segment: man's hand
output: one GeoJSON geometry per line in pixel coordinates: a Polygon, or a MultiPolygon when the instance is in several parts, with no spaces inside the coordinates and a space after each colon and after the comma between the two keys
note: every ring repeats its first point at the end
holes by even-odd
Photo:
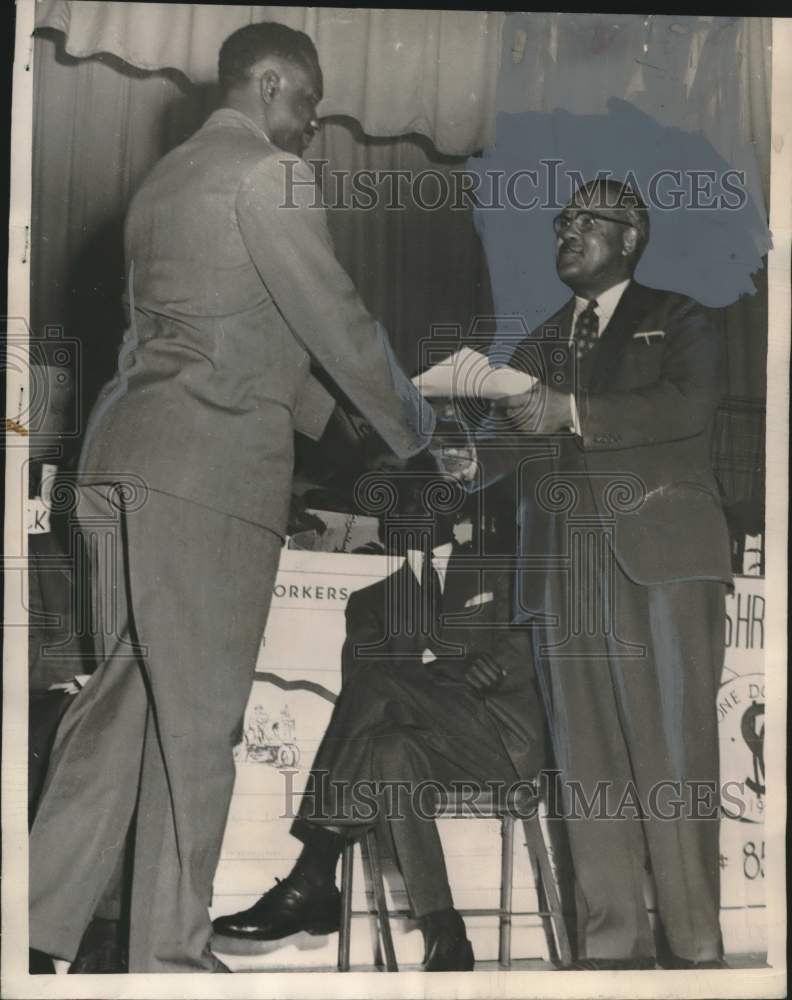
{"type": "Polygon", "coordinates": [[[505,676],[505,669],[498,664],[486,654],[480,654],[467,669],[465,675],[465,682],[479,694],[485,694],[495,689],[501,682],[505,676]]]}
{"type": "Polygon", "coordinates": [[[504,411],[517,429],[526,433],[549,434],[570,430],[573,425],[572,394],[561,392],[538,382],[535,387],[525,393],[502,398],[497,401],[497,406],[504,411]]]}

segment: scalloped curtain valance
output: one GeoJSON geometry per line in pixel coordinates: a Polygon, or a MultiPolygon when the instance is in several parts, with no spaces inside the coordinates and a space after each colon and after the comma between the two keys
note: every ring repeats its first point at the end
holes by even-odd
{"type": "Polygon", "coordinates": [[[489,145],[494,140],[497,83],[504,14],[496,12],[252,6],[89,2],[84,0],[43,0],[37,7],[36,27],[62,31],[67,54],[80,58],[107,52],[142,70],[178,70],[197,85],[215,80],[219,46],[232,31],[246,24],[272,19],[307,32],[317,45],[325,78],[325,97],[319,110],[322,115],[353,116],[370,136],[397,136],[415,132],[429,137],[439,152],[463,156],[489,145]]]}

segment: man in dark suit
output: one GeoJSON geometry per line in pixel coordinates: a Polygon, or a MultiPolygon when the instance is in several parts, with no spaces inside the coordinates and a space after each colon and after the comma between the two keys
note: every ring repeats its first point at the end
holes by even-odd
{"type": "Polygon", "coordinates": [[[314,45],[306,35],[271,22],[243,27],[224,42],[218,63],[223,104],[196,134],[158,163],[132,199],[125,226],[130,324],[120,353],[118,376],[104,388],[85,433],[79,485],[78,522],[96,561],[94,583],[100,614],[98,668],[62,722],[31,836],[30,947],[70,962],[134,826],[129,955],[130,972],[227,971],[210,952],[208,905],[234,780],[232,747],[250,690],[286,524],[291,489],[294,432],[321,438],[336,404],[310,372],[314,364],[325,372],[396,454],[407,456],[423,449],[432,420],[396,364],[384,333],[365,308],[335,256],[312,172],[300,157],[315,130],[323,80],[314,45]]]}
{"type": "Polygon", "coordinates": [[[425,557],[413,527],[393,530],[388,536],[404,559],[400,567],[386,579],[351,595],[346,610],[347,634],[342,656],[343,686],[316,757],[292,833],[305,845],[291,873],[248,910],[215,919],[217,935],[258,940],[275,940],[302,930],[327,933],[338,928],[340,903],[334,875],[344,842],[342,835],[311,822],[318,818],[371,818],[375,796],[380,817],[396,812],[387,825],[415,918],[420,921],[425,941],[424,971],[472,970],[474,960],[462,917],[454,907],[436,824],[425,815],[432,812],[433,788],[427,788],[420,803],[416,790],[427,781],[451,788],[471,785],[503,794],[521,782],[533,779],[542,765],[544,736],[541,707],[535,690],[529,634],[511,626],[511,574],[477,569],[474,558],[452,542],[452,520],[437,514],[431,560],[425,557]]]}
{"type": "MultiPolygon", "coordinates": [[[[537,623],[537,673],[546,699],[555,754],[564,779],[565,811],[575,870],[580,968],[653,968],[656,952],[644,898],[645,875],[651,871],[659,916],[670,953],[663,961],[674,967],[718,965],[722,949],[719,924],[717,688],[723,661],[725,592],[731,578],[728,537],[710,459],[710,440],[723,371],[723,342],[705,310],[689,297],[639,286],[631,277],[650,232],[647,210],[635,192],[614,181],[583,185],[557,219],[557,270],[575,296],[518,347],[516,362],[540,379],[533,391],[504,401],[511,423],[524,437],[516,443],[518,496],[522,509],[521,567],[518,588],[522,614],[537,623]]],[[[481,451],[482,466],[497,459],[481,451]]]]}

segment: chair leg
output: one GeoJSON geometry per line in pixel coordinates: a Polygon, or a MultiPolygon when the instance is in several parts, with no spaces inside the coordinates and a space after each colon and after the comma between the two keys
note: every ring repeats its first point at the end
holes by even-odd
{"type": "Polygon", "coordinates": [[[374,829],[369,829],[366,833],[366,846],[371,868],[371,873],[378,918],[379,929],[384,951],[387,971],[398,971],[398,967],[392,938],[390,922],[386,899],[378,846],[374,829]]]}
{"type": "Polygon", "coordinates": [[[548,907],[552,920],[561,964],[566,967],[571,964],[572,958],[565,918],[561,907],[560,900],[553,873],[550,864],[538,815],[535,815],[523,821],[529,854],[538,864],[542,889],[547,899],[548,907]]]}
{"type": "Polygon", "coordinates": [[[382,969],[384,964],[379,927],[379,920],[376,907],[376,896],[374,890],[374,879],[371,862],[366,844],[366,840],[364,836],[360,841],[361,854],[366,880],[366,903],[367,913],[374,916],[373,923],[369,921],[369,927],[372,932],[372,943],[374,955],[374,964],[377,969],[382,969]]]}
{"type": "Polygon", "coordinates": [[[547,894],[545,890],[545,882],[540,865],[540,857],[546,849],[540,825],[539,824],[538,834],[541,844],[531,839],[531,832],[528,828],[528,823],[524,821],[526,836],[526,845],[529,855],[529,860],[534,877],[538,909],[547,945],[549,961],[555,966],[560,965],[554,932],[552,916],[549,909],[547,894]]]}
{"type": "Polygon", "coordinates": [[[554,966],[561,965],[559,958],[554,932],[553,922],[543,876],[537,863],[534,870],[537,897],[540,914],[547,944],[549,960],[554,966]]]}
{"type": "Polygon", "coordinates": [[[501,821],[501,877],[499,927],[499,964],[508,969],[511,965],[512,902],[513,882],[513,865],[514,819],[510,816],[504,816],[501,821]]]}
{"type": "Polygon", "coordinates": [[[348,972],[350,967],[350,951],[351,929],[354,853],[355,840],[349,839],[342,851],[341,898],[341,915],[339,933],[338,956],[338,972],[348,972]]]}

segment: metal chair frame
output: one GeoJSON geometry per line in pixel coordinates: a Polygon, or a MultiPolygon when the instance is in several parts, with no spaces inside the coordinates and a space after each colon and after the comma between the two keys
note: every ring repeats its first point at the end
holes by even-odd
{"type": "MultiPolygon", "coordinates": [[[[498,818],[501,824],[501,877],[499,905],[497,909],[471,909],[459,911],[464,915],[497,915],[499,919],[499,965],[509,969],[511,962],[514,836],[515,823],[520,820],[524,828],[526,848],[535,878],[539,907],[538,911],[527,911],[541,917],[551,962],[562,967],[570,966],[572,959],[569,938],[559,896],[536,808],[538,797],[532,801],[527,815],[524,800],[519,806],[497,806],[481,797],[473,803],[474,811],[469,811],[470,802],[460,803],[449,793],[436,811],[438,818],[498,818]]],[[[341,893],[342,901],[338,953],[338,970],[346,973],[350,968],[350,954],[354,852],[356,843],[360,843],[364,864],[367,868],[374,899],[374,908],[366,912],[376,915],[377,933],[375,964],[381,968],[383,951],[386,971],[398,971],[390,920],[390,916],[410,916],[406,911],[388,911],[376,828],[366,827],[358,838],[350,838],[342,853],[341,893]]]]}

